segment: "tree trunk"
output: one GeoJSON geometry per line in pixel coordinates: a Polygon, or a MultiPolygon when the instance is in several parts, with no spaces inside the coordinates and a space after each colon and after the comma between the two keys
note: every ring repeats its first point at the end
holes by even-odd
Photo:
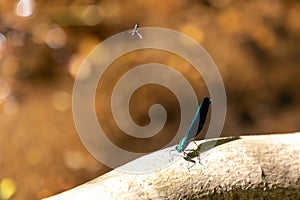
{"type": "MultiPolygon", "coordinates": [[[[130,174],[114,170],[107,173],[93,180],[73,189],[49,198],[46,200],[87,199],[91,200],[116,199],[221,199],[300,199],[300,131],[299,133],[252,136],[241,136],[223,144],[218,142],[217,146],[200,154],[201,164],[199,164],[198,159],[194,158],[196,164],[189,169],[186,167],[194,163],[187,161],[180,157],[167,166],[163,169],[151,173],[139,174],[130,174]]],[[[229,138],[221,138],[214,140],[197,141],[197,144],[203,143],[203,144],[218,140],[219,141],[226,140],[229,138]]],[[[160,151],[153,153],[154,156],[159,154],[160,151]]],[[[147,159],[149,155],[142,157],[147,159]]]]}

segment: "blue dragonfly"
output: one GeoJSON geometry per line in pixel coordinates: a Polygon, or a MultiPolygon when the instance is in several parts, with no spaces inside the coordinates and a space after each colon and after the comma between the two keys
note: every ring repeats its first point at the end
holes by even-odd
{"type": "Polygon", "coordinates": [[[209,107],[211,103],[211,99],[209,97],[205,97],[200,104],[189,127],[185,135],[179,143],[175,148],[176,149],[178,153],[183,152],[191,141],[192,141],[198,136],[202,129],[205,123],[209,107]]]}

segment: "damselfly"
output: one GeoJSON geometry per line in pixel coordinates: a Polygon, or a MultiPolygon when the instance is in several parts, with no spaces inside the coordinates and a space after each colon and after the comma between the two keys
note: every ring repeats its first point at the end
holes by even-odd
{"type": "MultiPolygon", "coordinates": [[[[202,129],[205,123],[209,107],[211,103],[211,99],[209,97],[205,97],[200,104],[185,135],[179,143],[174,149],[170,151],[170,156],[172,160],[173,156],[171,156],[171,151],[176,151],[179,153],[183,152],[184,156],[187,160],[189,157],[186,157],[186,152],[184,152],[186,148],[189,144],[192,141],[198,136],[202,129]]],[[[194,150],[189,150],[192,151],[194,150]]],[[[175,153],[174,156],[176,155],[175,153]]]]}
{"type": "Polygon", "coordinates": [[[130,32],[132,36],[138,35],[138,36],[141,40],[143,38],[141,34],[138,32],[139,25],[140,24],[136,23],[133,30],[131,31],[130,32]]]}
{"type": "Polygon", "coordinates": [[[205,123],[209,107],[210,103],[211,105],[211,100],[209,97],[205,97],[200,104],[192,121],[185,135],[179,143],[175,148],[179,153],[185,150],[189,143],[195,139],[198,136],[202,129],[205,123]]]}

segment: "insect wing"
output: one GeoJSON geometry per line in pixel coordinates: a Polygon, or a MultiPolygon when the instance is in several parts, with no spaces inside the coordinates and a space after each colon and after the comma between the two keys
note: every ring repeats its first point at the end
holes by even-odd
{"type": "Polygon", "coordinates": [[[137,32],[136,32],[140,39],[142,39],[143,38],[141,34],[137,32]]]}
{"type": "Polygon", "coordinates": [[[207,97],[205,97],[202,101],[198,108],[190,126],[188,130],[188,138],[189,142],[197,137],[201,131],[205,123],[209,107],[210,103],[211,103],[211,99],[207,97]]]}
{"type": "Polygon", "coordinates": [[[205,97],[201,103],[199,107],[199,112],[195,114],[198,115],[199,115],[199,123],[197,128],[197,132],[195,136],[196,137],[198,136],[202,129],[204,125],[206,120],[209,107],[211,103],[211,99],[207,97],[205,97]]]}

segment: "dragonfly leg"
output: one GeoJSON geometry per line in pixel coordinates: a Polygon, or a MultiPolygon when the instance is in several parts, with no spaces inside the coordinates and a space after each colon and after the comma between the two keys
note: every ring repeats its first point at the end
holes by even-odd
{"type": "Polygon", "coordinates": [[[184,155],[183,158],[188,162],[187,167],[187,168],[189,172],[191,167],[192,168],[196,163],[197,162],[193,160],[193,156],[192,158],[188,153],[184,152],[183,151],[184,155]],[[189,165],[191,161],[193,163],[190,167],[189,165]]]}
{"type": "Polygon", "coordinates": [[[199,165],[200,163],[203,167],[203,164],[201,163],[200,152],[198,155],[199,165]]]}
{"type": "Polygon", "coordinates": [[[188,161],[188,163],[187,168],[189,172],[190,170],[196,163],[195,161],[191,159],[191,160],[188,161]],[[189,168],[189,163],[192,162],[193,163],[189,168]]]}
{"type": "Polygon", "coordinates": [[[170,160],[170,162],[174,160],[174,156],[183,157],[180,155],[176,154],[176,153],[172,155],[171,153],[172,151],[176,151],[177,150],[173,149],[169,151],[170,158],[169,162],[170,160]]]}

